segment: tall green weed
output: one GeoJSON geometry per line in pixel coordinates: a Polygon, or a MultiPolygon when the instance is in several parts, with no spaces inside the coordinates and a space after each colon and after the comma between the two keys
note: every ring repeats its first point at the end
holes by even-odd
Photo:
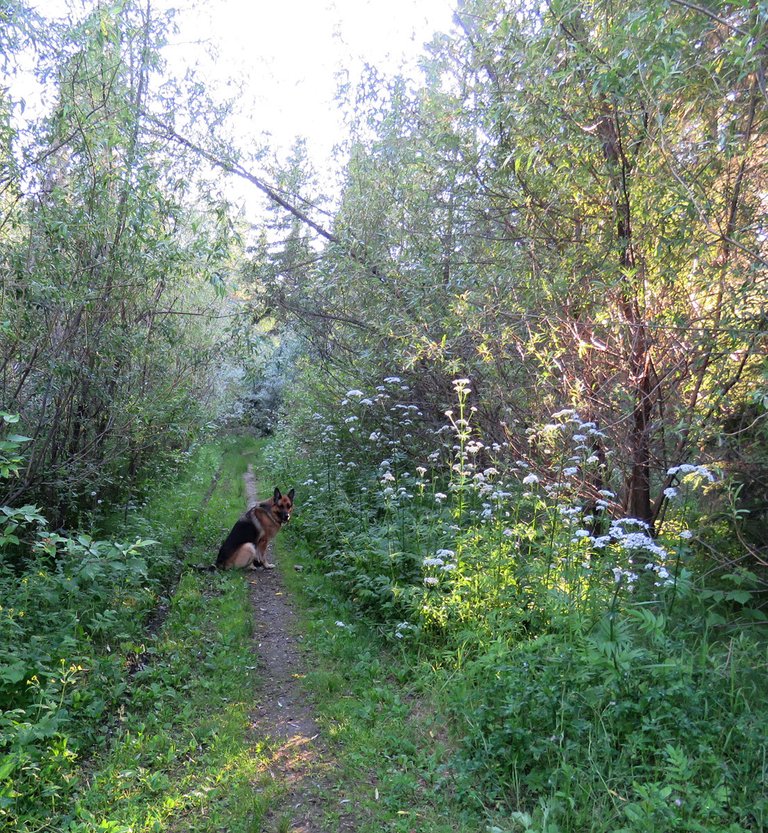
{"type": "MultiPolygon", "coordinates": [[[[36,830],[70,801],[82,760],[107,740],[107,727],[127,695],[132,658],[143,652],[145,621],[177,571],[184,540],[196,518],[196,511],[217,465],[215,457],[209,449],[197,455],[189,481],[176,484],[172,494],[160,487],[141,510],[112,518],[113,530],[123,541],[99,540],[86,533],[66,534],[52,531],[37,507],[0,507],[0,778],[0,827],[11,830],[36,830]],[[158,508],[165,519],[165,527],[151,520],[158,508]],[[147,535],[162,534],[162,545],[147,535]]],[[[22,438],[7,434],[0,449],[6,460],[19,459],[22,438]]]]}
{"type": "Polygon", "coordinates": [[[470,382],[458,379],[445,423],[433,426],[409,398],[409,385],[392,376],[371,390],[349,389],[331,409],[315,410],[305,401],[271,447],[272,465],[282,480],[299,481],[294,531],[311,544],[307,566],[322,572],[391,643],[429,661],[436,674],[462,750],[454,765],[463,773],[466,795],[487,807],[503,830],[570,831],[739,831],[764,829],[768,713],[759,692],[768,682],[764,643],[749,627],[766,619],[754,602],[758,576],[744,568],[712,573],[705,551],[713,543],[699,508],[702,495],[718,487],[716,472],[692,463],[669,469],[661,530],[621,515],[621,500],[612,487],[611,451],[599,427],[569,408],[554,415],[547,425],[529,429],[530,451],[523,456],[501,443],[486,443],[474,429],[470,382]]]}

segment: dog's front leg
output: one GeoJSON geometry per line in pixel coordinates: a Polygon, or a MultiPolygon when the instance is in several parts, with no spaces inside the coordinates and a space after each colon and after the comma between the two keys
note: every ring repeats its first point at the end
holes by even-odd
{"type": "Polygon", "coordinates": [[[267,541],[265,536],[257,545],[258,559],[263,567],[266,569],[273,569],[275,565],[269,562],[267,558],[268,541],[267,541]]]}

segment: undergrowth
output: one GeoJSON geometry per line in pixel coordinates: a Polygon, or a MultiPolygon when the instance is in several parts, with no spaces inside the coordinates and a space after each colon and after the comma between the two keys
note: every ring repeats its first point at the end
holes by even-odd
{"type": "MultiPolygon", "coordinates": [[[[213,476],[222,468],[223,446],[209,445],[190,453],[183,473],[147,489],[145,502],[128,510],[101,514],[101,533],[51,531],[37,507],[2,507],[0,525],[0,828],[10,831],[124,829],[110,821],[117,798],[158,793],[165,779],[156,766],[159,759],[174,767],[205,743],[181,732],[177,737],[171,727],[191,722],[189,691],[204,690],[206,698],[221,696],[220,687],[237,685],[243,674],[228,677],[210,665],[219,655],[205,644],[217,639],[216,618],[188,575],[173,598],[166,632],[160,637],[147,630],[151,615],[160,626],[163,598],[173,587],[184,559],[210,562],[223,515],[238,511],[242,503],[242,477],[224,477],[226,488],[211,494],[213,476]],[[86,797],[101,793],[100,762],[111,755],[126,757],[115,777],[116,791],[101,803],[86,797]],[[198,657],[206,653],[206,662],[199,667],[198,657]]],[[[0,447],[3,475],[11,477],[21,468],[24,437],[6,432],[0,447]]],[[[225,642],[244,632],[244,622],[225,627],[225,642]]],[[[140,829],[155,829],[147,808],[140,829]]],[[[230,454],[227,465],[242,470],[244,462],[230,454]]],[[[233,589],[223,583],[226,593],[218,604],[226,608],[233,589]]]]}
{"type": "Polygon", "coordinates": [[[718,473],[692,463],[669,469],[662,526],[654,532],[636,519],[623,517],[612,483],[611,452],[600,429],[571,409],[559,412],[547,425],[530,429],[531,455],[517,460],[503,444],[486,444],[473,428],[470,383],[457,380],[456,401],[443,426],[429,426],[408,399],[408,385],[392,376],[372,391],[350,390],[330,409],[312,411],[309,401],[295,401],[270,453],[279,481],[298,481],[298,506],[293,533],[312,545],[306,568],[318,572],[353,606],[355,619],[403,650],[421,684],[438,693],[457,745],[450,767],[463,798],[485,811],[496,831],[644,833],[649,830],[741,833],[766,829],[767,708],[762,694],[768,681],[768,656],[761,629],[766,617],[757,604],[759,578],[737,558],[731,568],[714,570],[707,554],[715,547],[735,548],[699,509],[701,499],[720,486],[718,473]]]}

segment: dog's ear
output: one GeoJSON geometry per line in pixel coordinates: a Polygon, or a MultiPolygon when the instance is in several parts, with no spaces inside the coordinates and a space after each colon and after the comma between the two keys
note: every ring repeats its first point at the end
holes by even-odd
{"type": "Polygon", "coordinates": [[[275,487],[273,497],[273,499],[276,503],[280,500],[282,496],[280,491],[278,487],[275,487]]]}
{"type": "Polygon", "coordinates": [[[294,500],[295,490],[294,488],[291,488],[287,495],[288,498],[292,504],[294,500]]]}

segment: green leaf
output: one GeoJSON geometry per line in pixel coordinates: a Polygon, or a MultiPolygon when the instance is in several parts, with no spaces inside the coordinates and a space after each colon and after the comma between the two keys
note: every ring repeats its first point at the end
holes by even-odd
{"type": "Polygon", "coordinates": [[[26,436],[15,434],[11,434],[6,437],[6,441],[13,443],[22,443],[31,442],[32,438],[26,436]]]}
{"type": "Polygon", "coordinates": [[[7,780],[12,773],[13,773],[17,766],[16,760],[11,756],[5,756],[0,763],[0,781],[7,780]]]}
{"type": "Polygon", "coordinates": [[[752,593],[747,590],[733,590],[735,591],[730,591],[725,594],[725,598],[730,601],[735,601],[741,604],[747,604],[752,598],[752,593]]]}
{"type": "Polygon", "coordinates": [[[0,667],[0,679],[13,684],[21,682],[27,676],[27,668],[24,662],[17,661],[6,666],[0,667]]]}

